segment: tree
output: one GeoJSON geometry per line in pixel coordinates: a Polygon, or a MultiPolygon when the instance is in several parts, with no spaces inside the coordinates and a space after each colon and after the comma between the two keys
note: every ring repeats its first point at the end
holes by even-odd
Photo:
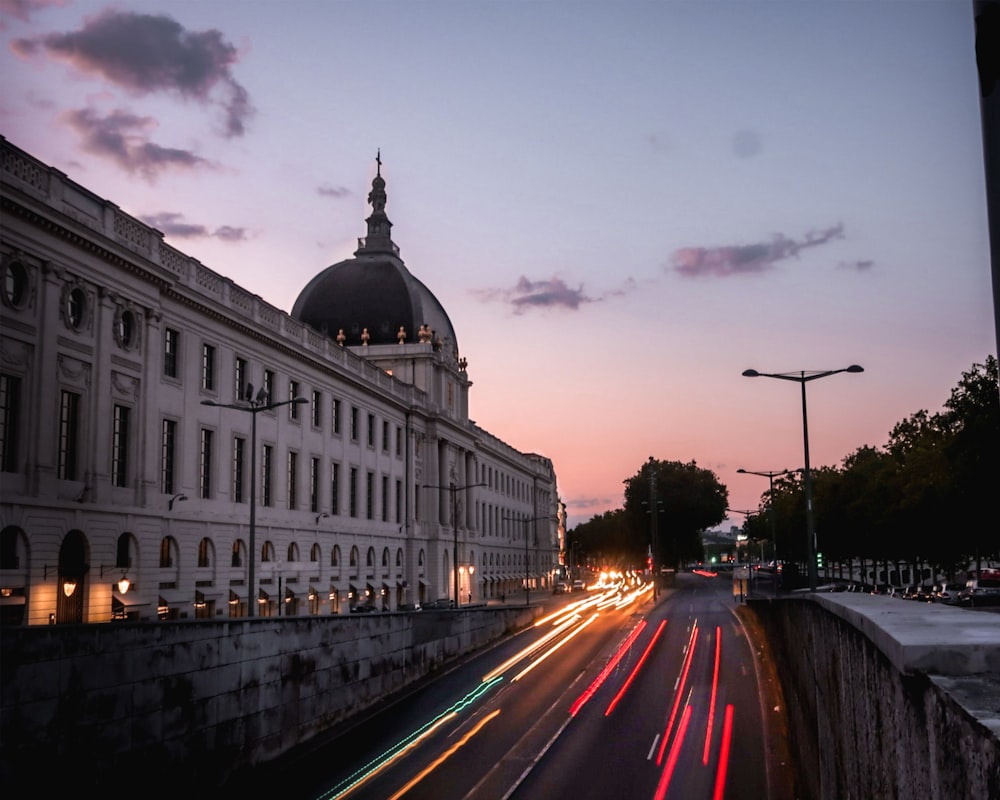
{"type": "Polygon", "coordinates": [[[638,551],[644,558],[654,526],[649,514],[657,513],[655,552],[658,564],[676,566],[683,562],[700,559],[702,552],[700,533],[725,519],[728,502],[728,490],[712,471],[698,467],[695,462],[657,461],[651,457],[634,476],[625,480],[625,500],[624,509],[635,543],[633,552],[638,551]]]}

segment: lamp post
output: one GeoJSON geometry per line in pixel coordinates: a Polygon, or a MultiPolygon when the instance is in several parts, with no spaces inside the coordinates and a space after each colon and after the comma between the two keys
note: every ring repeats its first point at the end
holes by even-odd
{"type": "MultiPolygon", "coordinates": [[[[526,518],[520,521],[524,523],[525,529],[525,599],[526,605],[530,604],[530,589],[529,556],[529,539],[528,532],[530,523],[545,520],[551,520],[552,518],[548,516],[537,516],[539,517],[526,518]]],[[[516,517],[507,516],[502,519],[509,521],[519,521],[516,517]]]]}
{"type": "Polygon", "coordinates": [[[806,397],[806,383],[843,372],[860,373],[864,371],[863,367],[855,364],[845,368],[819,371],[803,371],[784,373],[761,373],[754,369],[747,369],[741,374],[745,377],[766,377],[797,382],[801,388],[801,396],[804,450],[804,461],[803,474],[806,503],[807,537],[807,563],[810,591],[816,592],[818,580],[816,558],[816,543],[812,499],[812,485],[810,465],[806,397]]]}
{"type": "Polygon", "coordinates": [[[248,546],[249,553],[248,576],[248,590],[247,617],[255,616],[254,606],[257,600],[255,593],[255,566],[256,554],[255,550],[256,498],[256,426],[257,416],[260,412],[269,411],[282,406],[308,404],[308,400],[300,396],[285,401],[270,402],[268,394],[261,388],[254,397],[252,386],[247,384],[245,395],[246,399],[241,403],[221,403],[211,400],[202,400],[201,405],[233,409],[251,414],[251,438],[250,495],[249,500],[250,506],[248,546]]]}
{"type": "Polygon", "coordinates": [[[448,486],[438,485],[418,485],[417,488],[441,489],[449,489],[451,497],[453,538],[453,580],[454,602],[456,610],[460,605],[459,584],[458,534],[457,519],[457,491],[487,485],[482,482],[458,486],[452,481],[448,486]]]}
{"type": "Polygon", "coordinates": [[[769,515],[769,526],[775,559],[777,561],[777,549],[776,528],[773,505],[774,499],[774,478],[780,476],[800,471],[786,469],[778,471],[756,471],[741,468],[737,469],[737,474],[749,474],[769,478],[769,503],[768,507],[769,515]]]}

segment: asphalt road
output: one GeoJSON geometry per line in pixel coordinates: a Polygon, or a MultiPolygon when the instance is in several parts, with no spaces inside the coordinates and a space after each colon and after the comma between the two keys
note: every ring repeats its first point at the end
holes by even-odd
{"type": "Polygon", "coordinates": [[[759,663],[739,615],[729,579],[683,574],[676,589],[661,591],[654,602],[649,586],[636,594],[592,591],[547,599],[553,617],[459,664],[446,675],[373,712],[335,738],[283,762],[281,771],[256,787],[264,797],[273,789],[289,800],[384,800],[432,798],[436,800],[551,800],[555,798],[711,798],[754,798],[784,800],[787,782],[780,763],[785,757],[780,709],[775,713],[772,678],[759,673],[759,663]]]}

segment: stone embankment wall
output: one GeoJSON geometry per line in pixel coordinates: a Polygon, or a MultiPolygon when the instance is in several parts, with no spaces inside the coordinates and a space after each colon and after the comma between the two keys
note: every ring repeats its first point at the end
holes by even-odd
{"type": "Polygon", "coordinates": [[[34,786],[36,796],[52,796],[61,791],[123,789],[148,797],[173,795],[204,796],[247,767],[273,759],[462,656],[530,624],[542,610],[536,607],[484,608],[321,618],[311,617],[12,628],[0,631],[0,786],[34,786]]]}
{"type": "Polygon", "coordinates": [[[820,594],[797,599],[753,600],[748,604],[764,627],[781,678],[789,724],[792,754],[797,763],[803,800],[836,800],[913,797],[923,800],[951,800],[958,798],[1000,798],[1000,615],[866,595],[820,594]]]}

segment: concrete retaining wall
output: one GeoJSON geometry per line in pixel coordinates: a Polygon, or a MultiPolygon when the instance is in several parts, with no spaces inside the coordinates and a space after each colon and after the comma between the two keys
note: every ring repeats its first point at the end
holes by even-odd
{"type": "Polygon", "coordinates": [[[454,660],[531,623],[541,610],[535,607],[485,608],[481,609],[340,617],[295,617],[216,622],[212,621],[6,628],[0,634],[0,786],[37,786],[36,795],[53,796],[57,791],[130,787],[148,797],[219,786],[241,769],[274,758],[454,660]]]}
{"type": "Polygon", "coordinates": [[[832,594],[797,599],[753,600],[748,603],[763,625],[778,666],[788,714],[792,754],[798,764],[804,800],[835,800],[918,797],[922,800],[951,800],[958,798],[1000,798],[1000,615],[878,597],[832,594]]]}

